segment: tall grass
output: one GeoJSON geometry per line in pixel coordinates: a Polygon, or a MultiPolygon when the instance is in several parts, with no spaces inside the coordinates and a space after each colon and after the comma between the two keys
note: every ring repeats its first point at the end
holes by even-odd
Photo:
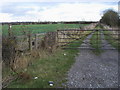
{"type": "Polygon", "coordinates": [[[39,54],[41,54],[40,56],[42,57],[38,58],[37,58],[31,61],[31,64],[26,68],[24,69],[26,69],[26,73],[30,75],[32,77],[29,82],[25,82],[24,80],[19,79],[11,83],[8,87],[9,88],[48,88],[50,87],[48,83],[49,81],[53,81],[55,83],[53,87],[64,87],[61,84],[66,81],[65,79],[66,73],[74,62],[74,58],[76,54],[79,51],[73,50],[63,50],[59,49],[57,50],[53,53],[51,54],[47,52],[43,51],[44,52],[39,54]],[[34,77],[38,77],[39,78],[35,80],[34,77]],[[67,55],[64,55],[65,54],[67,55]]]}

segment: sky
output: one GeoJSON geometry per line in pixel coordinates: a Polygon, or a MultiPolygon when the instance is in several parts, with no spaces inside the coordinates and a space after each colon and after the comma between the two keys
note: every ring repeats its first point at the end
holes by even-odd
{"type": "Polygon", "coordinates": [[[7,1],[9,0],[5,0],[1,2],[0,7],[0,22],[18,22],[35,21],[98,21],[100,20],[102,15],[103,15],[103,11],[107,9],[112,9],[116,11],[118,11],[118,1],[120,0],[68,0],[70,1],[64,0],[44,0],[18,0],[20,1],[15,0],[7,1]]]}

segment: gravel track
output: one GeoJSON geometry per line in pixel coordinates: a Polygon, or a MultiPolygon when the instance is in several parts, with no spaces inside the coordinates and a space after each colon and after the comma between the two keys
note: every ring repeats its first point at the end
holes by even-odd
{"type": "MultiPolygon", "coordinates": [[[[98,56],[93,53],[92,50],[87,50],[80,49],[80,53],[78,55],[75,59],[76,59],[76,61],[71,68],[68,73],[68,80],[66,84],[68,88],[117,88],[118,86],[118,51],[114,49],[112,50],[104,50],[104,52],[100,55],[98,56]]],[[[102,34],[102,45],[104,45],[104,48],[102,49],[108,48],[109,45],[109,48],[114,48],[110,46],[106,40],[103,40],[104,39],[104,35],[102,34]],[[106,44],[108,45],[105,45],[106,44]]],[[[89,35],[81,46],[81,47],[85,46],[86,47],[90,47],[90,45],[84,43],[89,43],[89,39],[90,39],[92,35],[93,34],[89,35]]]]}

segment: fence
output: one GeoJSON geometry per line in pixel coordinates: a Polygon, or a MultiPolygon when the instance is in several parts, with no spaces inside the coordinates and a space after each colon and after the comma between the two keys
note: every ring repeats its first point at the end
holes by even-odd
{"type": "MultiPolygon", "coordinates": [[[[82,37],[89,34],[91,32],[96,30],[91,28],[93,28],[97,27],[96,26],[96,22],[95,24],[88,25],[85,29],[71,29],[57,30],[57,32],[49,32],[45,34],[46,33],[34,34],[35,35],[31,34],[27,35],[19,36],[16,37],[18,42],[17,41],[17,46],[16,50],[19,51],[23,52],[24,51],[28,50],[37,49],[39,46],[41,42],[42,48],[51,49],[52,49],[57,46],[63,46],[69,43],[70,43],[75,40],[79,40],[82,37]],[[87,27],[88,27],[92,29],[91,30],[89,29],[88,31],[87,27]],[[44,42],[43,40],[44,38],[44,42]]],[[[116,38],[118,38],[118,35],[116,35],[116,30],[107,29],[107,31],[111,31],[113,33],[112,36],[116,38]]],[[[9,27],[9,31],[8,33],[10,33],[7,35],[11,36],[11,25],[9,27]]],[[[103,31],[105,31],[104,29],[103,31]]]]}
{"type": "Polygon", "coordinates": [[[15,37],[17,38],[17,46],[16,50],[23,51],[35,49],[37,49],[40,44],[41,41],[44,37],[45,33],[41,33],[37,34],[29,34],[28,36],[24,35],[15,37]]]}

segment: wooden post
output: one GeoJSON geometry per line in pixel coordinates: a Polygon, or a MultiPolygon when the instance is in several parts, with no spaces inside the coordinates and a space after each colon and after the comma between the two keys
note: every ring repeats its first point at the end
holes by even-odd
{"type": "Polygon", "coordinates": [[[12,26],[13,25],[9,24],[8,33],[9,36],[11,36],[11,30],[12,26]]]}
{"type": "Polygon", "coordinates": [[[29,34],[29,49],[31,52],[32,48],[32,41],[31,34],[29,34]]]}
{"type": "Polygon", "coordinates": [[[58,46],[58,31],[57,29],[56,36],[56,42],[58,46]]]}
{"type": "Polygon", "coordinates": [[[98,36],[99,34],[97,29],[97,41],[96,45],[97,43],[97,49],[98,47],[98,43],[99,41],[98,36]]]}
{"type": "Polygon", "coordinates": [[[35,34],[35,49],[39,48],[38,47],[38,36],[39,35],[35,34]]]}

